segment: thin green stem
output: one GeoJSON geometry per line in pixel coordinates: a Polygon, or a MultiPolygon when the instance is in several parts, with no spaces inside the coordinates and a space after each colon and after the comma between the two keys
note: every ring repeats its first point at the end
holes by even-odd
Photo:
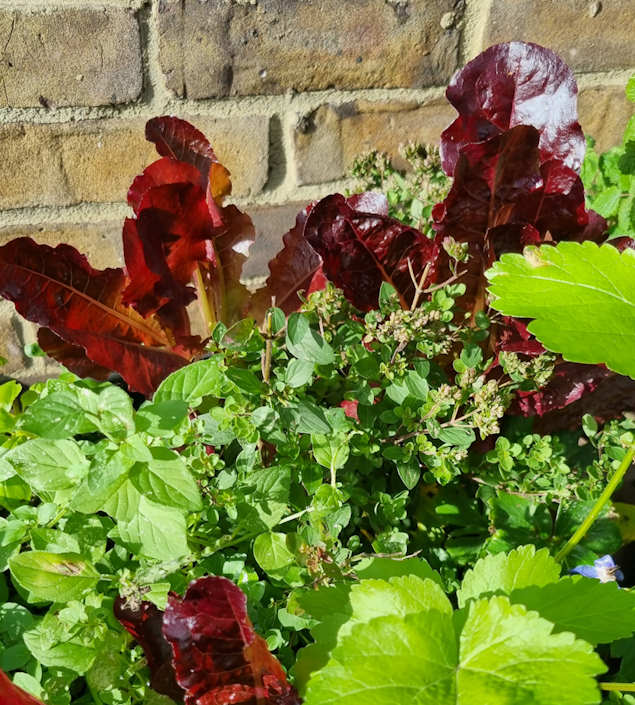
{"type": "Polygon", "coordinates": [[[600,496],[585,519],[565,545],[556,555],[555,559],[560,562],[567,556],[586,534],[589,529],[604,507],[621,481],[632,462],[635,455],[635,443],[628,450],[620,465],[608,483],[600,496]]]}
{"type": "Polygon", "coordinates": [[[599,685],[602,690],[610,691],[614,691],[635,692],[635,683],[604,682],[600,682],[599,685]]]}

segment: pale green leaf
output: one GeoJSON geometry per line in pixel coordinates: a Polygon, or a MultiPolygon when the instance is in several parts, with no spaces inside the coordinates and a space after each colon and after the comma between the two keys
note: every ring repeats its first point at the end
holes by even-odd
{"type": "Polygon", "coordinates": [[[491,306],[507,315],[535,319],[529,325],[529,330],[548,349],[562,354],[566,360],[590,364],[603,363],[616,372],[635,378],[635,358],[632,353],[635,346],[635,251],[628,249],[621,253],[614,247],[608,244],[598,247],[595,243],[587,241],[582,243],[562,242],[555,247],[526,248],[524,255],[506,254],[486,273],[490,281],[490,292],[496,297],[491,306]]]}
{"type": "Polygon", "coordinates": [[[275,578],[279,577],[285,573],[285,569],[296,562],[294,554],[287,548],[287,534],[276,532],[262,533],[255,540],[253,546],[253,552],[255,560],[266,573],[275,578]]]}
{"type": "Polygon", "coordinates": [[[43,551],[28,551],[17,555],[10,559],[9,564],[13,578],[36,599],[57,602],[66,602],[70,600],[77,599],[97,584],[99,578],[99,574],[92,565],[81,556],[73,553],[51,553],[43,551]]]}
{"type": "Polygon", "coordinates": [[[207,359],[195,362],[180,369],[168,376],[161,384],[153,396],[153,403],[169,400],[182,400],[192,407],[200,405],[204,396],[218,396],[221,392],[224,381],[224,376],[220,368],[221,356],[216,355],[207,359]]]}
{"type": "Polygon", "coordinates": [[[13,449],[3,456],[4,460],[10,462],[18,475],[36,491],[52,491],[68,489],[78,484],[88,471],[89,463],[76,442],[72,440],[52,440],[37,438],[28,441],[13,449]]]}
{"type": "Polygon", "coordinates": [[[534,545],[526,545],[513,550],[507,554],[501,553],[488,555],[478,561],[473,568],[466,572],[461,586],[457,592],[459,606],[463,606],[470,600],[495,594],[509,594],[514,590],[530,586],[540,586],[557,581],[560,576],[561,568],[545,548],[536,551],[534,545]]]}

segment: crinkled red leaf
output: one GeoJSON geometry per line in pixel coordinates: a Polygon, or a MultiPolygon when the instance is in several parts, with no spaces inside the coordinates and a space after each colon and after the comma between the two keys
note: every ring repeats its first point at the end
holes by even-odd
{"type": "Polygon", "coordinates": [[[113,608],[114,615],[139,644],[143,649],[151,674],[150,684],[153,689],[160,693],[168,696],[178,702],[183,702],[184,696],[184,690],[178,685],[172,661],[172,649],[162,632],[164,613],[152,603],[147,601],[131,603],[119,597],[115,600],[113,608]]]}
{"type": "Polygon", "coordinates": [[[163,620],[163,634],[173,648],[173,660],[177,682],[185,691],[185,705],[298,705],[301,701],[296,691],[288,682],[281,666],[268,650],[265,641],[255,633],[246,612],[246,597],[235,584],[223,577],[203,577],[191,583],[184,597],[170,596],[163,620]]]}
{"type": "Polygon", "coordinates": [[[302,302],[297,293],[302,292],[307,295],[324,287],[325,281],[321,267],[321,258],[304,237],[304,227],[313,203],[297,214],[295,226],[283,236],[283,247],[269,263],[270,275],[263,286],[253,294],[250,306],[250,313],[258,320],[262,320],[265,312],[275,299],[275,305],[288,315],[298,309],[302,302]]]}
{"type": "MultiPolygon", "coordinates": [[[[433,208],[434,227],[442,237],[450,236],[459,242],[468,244],[469,258],[461,282],[466,285],[466,293],[458,303],[473,314],[485,308],[486,288],[485,272],[504,252],[521,252],[525,245],[574,238],[588,225],[588,215],[585,209],[583,185],[577,174],[561,162],[551,160],[541,164],[539,156],[539,133],[534,127],[521,125],[493,137],[487,141],[466,145],[462,150],[456,166],[453,185],[444,202],[433,208]]],[[[442,275],[449,273],[447,257],[443,257],[440,266],[442,275]]]]}
{"type": "Polygon", "coordinates": [[[30,694],[13,684],[6,675],[0,669],[0,705],[44,705],[44,703],[30,694]]]}
{"type": "Polygon", "coordinates": [[[14,302],[17,311],[25,318],[49,329],[67,343],[84,348],[87,358],[98,365],[118,372],[133,390],[150,395],[167,375],[188,362],[188,353],[175,347],[171,334],[151,319],[145,320],[121,302],[122,291],[128,282],[122,269],[94,270],[85,257],[68,245],[59,245],[55,248],[45,245],[39,245],[29,238],[16,238],[0,248],[0,295],[14,302]]]}
{"type": "Polygon", "coordinates": [[[144,316],[156,313],[159,319],[181,336],[189,336],[189,322],[186,306],[197,297],[190,283],[198,264],[207,260],[209,255],[209,241],[214,233],[204,194],[200,187],[189,183],[177,183],[153,187],[143,195],[136,220],[127,219],[123,227],[124,255],[130,282],[123,294],[124,303],[131,305],[144,316]]]}
{"type": "Polygon", "coordinates": [[[540,162],[556,158],[576,171],[580,168],[585,150],[585,143],[577,113],[577,86],[573,74],[565,62],[552,51],[532,43],[510,42],[491,46],[455,74],[446,91],[446,96],[459,113],[459,117],[442,133],[441,144],[442,163],[447,175],[453,175],[461,151],[467,144],[481,142],[518,125],[530,125],[539,131],[540,162]]]}
{"type": "Polygon", "coordinates": [[[219,162],[207,138],[187,121],[171,116],[164,116],[150,119],[146,124],[146,139],[154,143],[160,155],[170,157],[176,160],[190,164],[197,168],[203,178],[201,184],[208,195],[210,211],[214,212],[214,204],[220,206],[224,197],[231,192],[231,183],[228,170],[219,162]]]}
{"type": "Polygon", "coordinates": [[[102,381],[108,379],[112,371],[95,363],[88,358],[84,349],[80,346],[67,343],[48,328],[39,328],[37,334],[38,343],[45,353],[63,365],[75,374],[83,378],[88,377],[102,381]]]}
{"type": "Polygon", "coordinates": [[[165,157],[150,164],[143,172],[135,178],[128,192],[128,203],[137,215],[139,211],[142,199],[146,192],[155,187],[170,184],[179,184],[189,183],[200,186],[205,191],[207,180],[203,178],[196,167],[185,162],[178,161],[170,157],[165,157]]]}
{"type": "Polygon", "coordinates": [[[408,266],[409,261],[415,280],[419,282],[428,266],[424,286],[436,279],[436,262],[439,250],[437,242],[429,239],[419,231],[383,214],[356,210],[355,205],[365,205],[364,200],[354,199],[349,202],[340,194],[334,194],[323,199],[314,206],[307,219],[304,229],[304,237],[322,259],[322,268],[326,277],[342,290],[347,299],[360,310],[366,311],[377,307],[380,287],[383,281],[391,284],[396,290],[404,308],[409,307],[414,297],[416,286],[408,266]]]}

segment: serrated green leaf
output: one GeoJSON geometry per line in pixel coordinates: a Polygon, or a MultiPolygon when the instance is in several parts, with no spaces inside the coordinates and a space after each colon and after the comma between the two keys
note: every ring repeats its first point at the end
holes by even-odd
{"type": "Polygon", "coordinates": [[[359,579],[373,578],[387,580],[394,577],[413,575],[423,579],[430,579],[443,588],[443,582],[440,575],[430,567],[429,563],[425,559],[419,558],[408,558],[400,559],[396,558],[374,557],[362,559],[355,565],[355,573],[359,579]]]}
{"type": "Polygon", "coordinates": [[[95,429],[94,425],[86,420],[78,411],[77,395],[74,390],[61,390],[52,393],[30,405],[19,420],[19,427],[23,430],[43,438],[56,439],[69,438],[81,432],[87,432],[95,429]]]}
{"type": "Polygon", "coordinates": [[[170,449],[161,447],[150,447],[151,460],[144,463],[137,463],[130,474],[130,480],[136,489],[142,494],[158,504],[174,507],[186,512],[193,511],[199,511],[202,507],[200,492],[196,482],[182,459],[170,449]]]}
{"type": "Polygon", "coordinates": [[[88,472],[89,463],[76,442],[72,440],[53,440],[38,438],[27,441],[13,449],[2,457],[11,464],[18,475],[36,491],[52,491],[68,489],[78,484],[88,472]]]}
{"type": "Polygon", "coordinates": [[[568,631],[592,644],[607,643],[632,636],[635,631],[635,594],[624,590],[620,590],[615,582],[602,583],[598,580],[577,576],[566,576],[557,582],[544,585],[515,590],[510,595],[511,602],[525,605],[530,610],[534,610],[555,625],[555,631],[568,631]]]}
{"type": "Polygon", "coordinates": [[[496,298],[491,306],[507,315],[535,319],[529,325],[529,330],[548,349],[562,354],[566,360],[590,364],[604,363],[612,370],[635,378],[635,359],[632,354],[635,343],[635,251],[627,250],[621,253],[611,245],[598,246],[592,242],[587,241],[582,243],[562,242],[555,247],[527,248],[524,255],[506,254],[486,273],[491,283],[490,291],[496,298]]]}
{"type": "Polygon", "coordinates": [[[156,504],[142,496],[139,500],[137,510],[132,519],[126,522],[119,522],[118,531],[123,541],[130,545],[132,549],[147,557],[163,561],[176,560],[189,552],[186,533],[186,524],[183,514],[176,509],[156,504]]]}
{"type": "Polygon", "coordinates": [[[180,400],[185,402],[191,407],[196,407],[200,405],[204,396],[218,396],[221,392],[224,382],[224,376],[220,368],[222,358],[219,354],[207,359],[195,362],[180,369],[168,376],[161,384],[154,395],[153,402],[158,402],[170,400],[180,400]]]}
{"type": "Polygon", "coordinates": [[[451,614],[432,609],[402,616],[383,616],[355,626],[348,635],[339,640],[326,666],[309,681],[304,705],[393,705],[397,703],[415,703],[419,705],[462,705],[466,703],[486,703],[490,705],[590,705],[600,702],[601,696],[594,677],[606,668],[591,646],[567,633],[551,634],[552,625],[519,605],[512,605],[503,596],[473,603],[465,619],[453,619],[451,614]]]}
{"type": "Polygon", "coordinates": [[[561,568],[545,548],[536,551],[534,545],[526,545],[513,550],[507,554],[501,553],[488,555],[478,561],[473,568],[466,572],[461,586],[457,592],[459,606],[463,606],[470,600],[495,594],[509,594],[514,590],[530,586],[542,586],[559,580],[561,568]]]}
{"type": "Polygon", "coordinates": [[[129,472],[135,463],[133,459],[120,450],[110,454],[98,455],[94,460],[85,478],[77,488],[71,502],[71,507],[77,511],[86,514],[91,514],[101,510],[106,511],[105,506],[128,480],[129,472]]]}
{"type": "Polygon", "coordinates": [[[98,582],[99,574],[92,565],[81,556],[74,553],[51,553],[43,551],[28,551],[17,555],[10,559],[9,564],[12,575],[22,587],[29,591],[35,599],[57,602],[65,602],[79,598],[87,591],[93,588],[98,582]]]}

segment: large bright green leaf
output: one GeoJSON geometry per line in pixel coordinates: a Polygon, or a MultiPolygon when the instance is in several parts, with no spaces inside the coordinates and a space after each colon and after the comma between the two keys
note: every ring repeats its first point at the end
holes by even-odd
{"type": "Polygon", "coordinates": [[[507,315],[535,319],[529,325],[529,330],[548,349],[562,354],[566,360],[584,363],[604,363],[613,371],[635,377],[635,251],[628,249],[621,253],[611,245],[598,246],[588,241],[583,243],[563,242],[554,247],[526,248],[524,255],[506,254],[486,273],[490,281],[490,292],[496,297],[491,306],[507,315]]]}
{"type": "Polygon", "coordinates": [[[398,616],[383,616],[358,624],[337,644],[327,665],[310,680],[304,705],[393,705],[398,702],[419,705],[465,705],[469,703],[496,705],[592,705],[602,700],[594,676],[606,669],[590,645],[568,633],[552,634],[553,625],[520,605],[512,605],[504,596],[473,602],[465,619],[434,609],[398,616]]]}
{"type": "Polygon", "coordinates": [[[68,489],[79,483],[88,471],[89,463],[76,442],[72,440],[53,440],[37,438],[18,446],[3,456],[4,460],[10,462],[18,475],[36,491],[52,491],[68,489]]]}
{"type": "Polygon", "coordinates": [[[161,384],[155,393],[153,399],[154,403],[169,400],[182,400],[192,407],[200,405],[204,396],[219,396],[224,382],[224,376],[220,368],[221,356],[216,355],[207,359],[195,362],[180,369],[168,376],[161,384]]]}
{"type": "Polygon", "coordinates": [[[517,548],[508,553],[491,554],[479,560],[474,567],[466,572],[461,586],[457,593],[460,607],[472,599],[498,594],[509,594],[514,590],[530,586],[541,586],[558,580],[561,569],[559,565],[550,555],[547,549],[536,550],[533,544],[517,548]]]}
{"type": "Polygon", "coordinates": [[[580,576],[567,576],[555,583],[515,590],[510,596],[511,602],[522,604],[531,610],[535,610],[544,618],[555,624],[555,631],[568,631],[593,644],[608,643],[619,639],[631,637],[635,629],[635,594],[629,591],[619,589],[615,582],[602,583],[598,580],[591,579],[580,576]]]}
{"type": "Polygon", "coordinates": [[[43,551],[28,551],[17,555],[10,559],[9,564],[12,576],[23,588],[27,589],[36,600],[49,600],[55,602],[66,602],[80,597],[88,590],[92,589],[98,583],[99,575],[95,568],[78,554],[70,553],[51,553],[43,551]]]}

